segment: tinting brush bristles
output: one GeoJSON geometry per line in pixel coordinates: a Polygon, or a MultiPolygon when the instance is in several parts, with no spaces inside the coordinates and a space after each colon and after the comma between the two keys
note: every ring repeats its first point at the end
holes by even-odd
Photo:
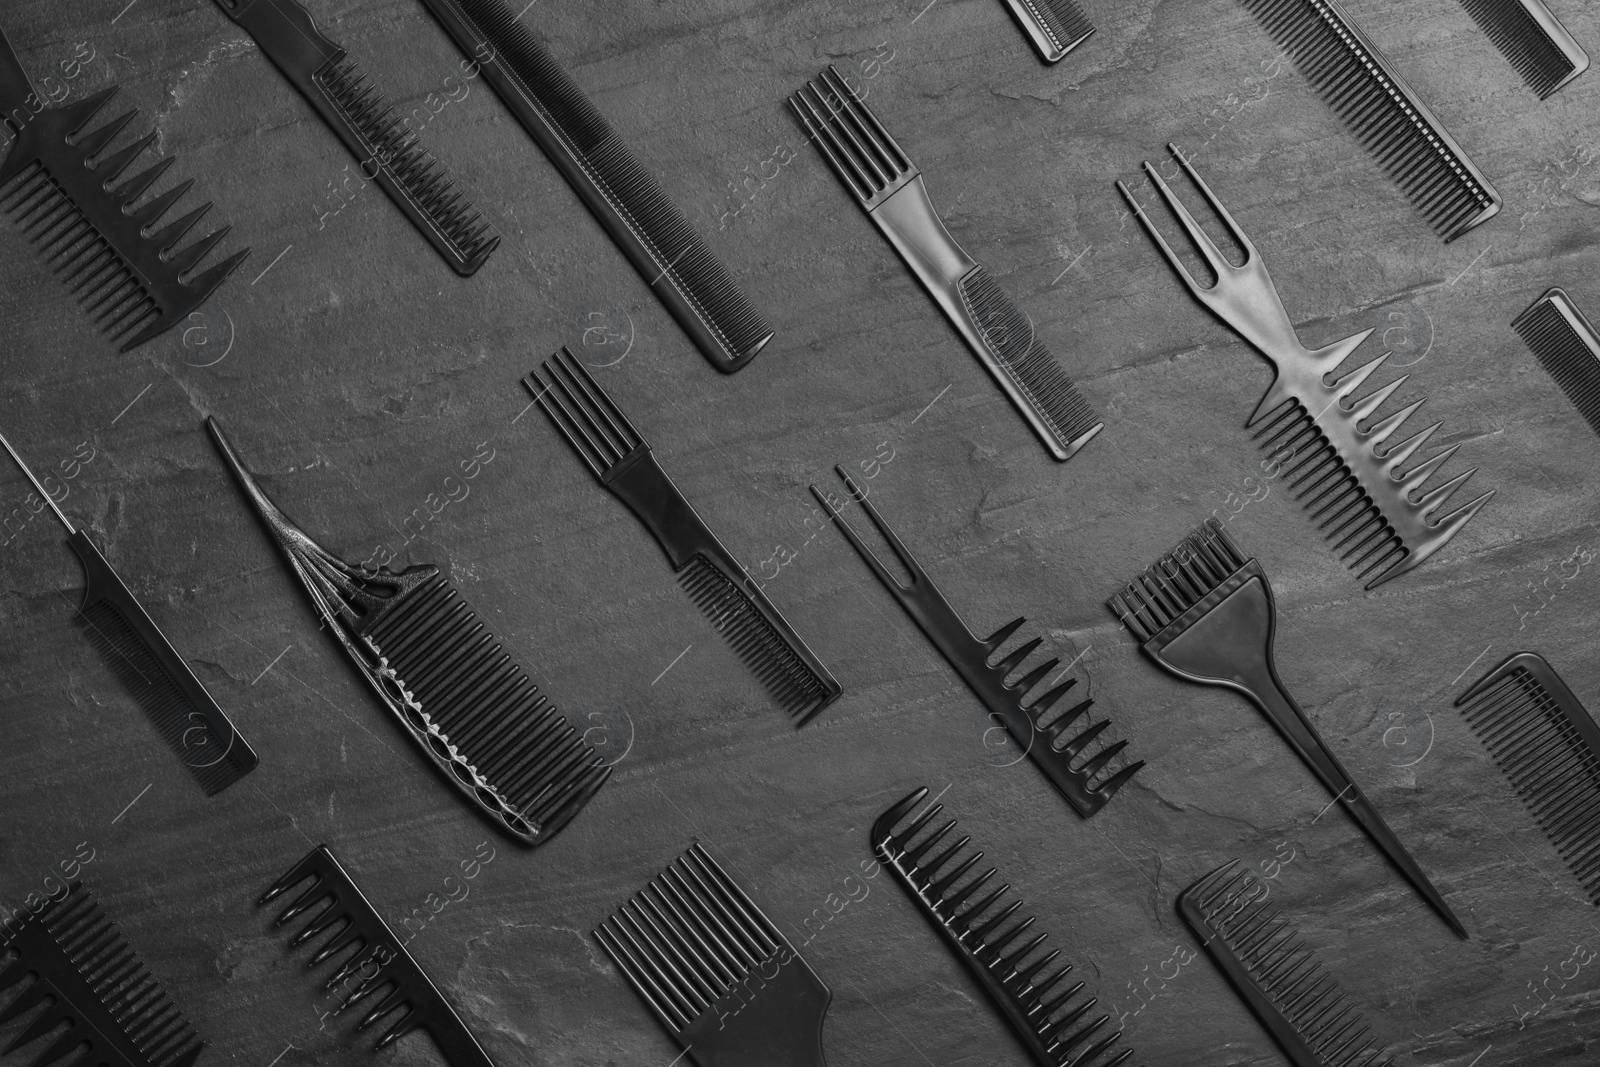
{"type": "Polygon", "coordinates": [[[1512,325],[1545,369],[1595,431],[1600,435],[1600,340],[1591,324],[1561,288],[1552,288],[1514,320],[1512,325]]]}
{"type": "Polygon", "coordinates": [[[1094,28],[1081,8],[1074,0],[1007,0],[1008,6],[1044,60],[1052,63],[1058,61],[1093,34],[1094,28]]]}
{"type": "Polygon", "coordinates": [[[1541,99],[1546,99],[1588,68],[1589,56],[1540,0],[1461,0],[1462,5],[1496,46],[1541,99]]]}
{"type": "Polygon", "coordinates": [[[1249,561],[1237,547],[1220,524],[1213,519],[1205,522],[1159,560],[1110,598],[1110,606],[1139,641],[1147,642],[1221,585],[1249,561]]]}

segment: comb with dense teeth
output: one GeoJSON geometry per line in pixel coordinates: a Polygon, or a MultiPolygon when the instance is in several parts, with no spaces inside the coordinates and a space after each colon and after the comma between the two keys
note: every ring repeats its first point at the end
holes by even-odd
{"type": "Polygon", "coordinates": [[[1512,325],[1538,360],[1596,433],[1600,435],[1600,338],[1589,321],[1560,287],[1549,290],[1513,321],[1512,325]]]}
{"type": "Polygon", "coordinates": [[[1094,33],[1094,28],[1081,8],[1075,0],[1006,0],[1008,7],[1043,59],[1051,63],[1059,61],[1094,33]]]}
{"type": "Polygon", "coordinates": [[[1589,68],[1589,56],[1541,0],[1461,0],[1462,5],[1496,46],[1541,99],[1546,99],[1589,68]]]}

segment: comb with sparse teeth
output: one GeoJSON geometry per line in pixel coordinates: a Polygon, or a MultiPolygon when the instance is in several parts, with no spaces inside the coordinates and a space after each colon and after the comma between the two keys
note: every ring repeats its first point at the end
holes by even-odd
{"type": "Polygon", "coordinates": [[[1541,364],[1595,431],[1600,435],[1600,338],[1589,321],[1560,287],[1549,290],[1513,321],[1512,325],[1541,364]]]}
{"type": "Polygon", "coordinates": [[[1462,5],[1496,46],[1541,99],[1546,99],[1586,70],[1589,64],[1589,56],[1541,0],[1461,0],[1462,5]]]}
{"type": "Polygon", "coordinates": [[[1006,0],[1007,5],[1043,59],[1051,63],[1059,61],[1094,33],[1094,28],[1081,8],[1075,0],[1006,0]]]}

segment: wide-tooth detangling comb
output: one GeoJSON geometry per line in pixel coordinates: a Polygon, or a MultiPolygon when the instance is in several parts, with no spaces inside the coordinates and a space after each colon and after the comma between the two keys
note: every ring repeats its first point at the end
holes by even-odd
{"type": "Polygon", "coordinates": [[[1301,940],[1294,926],[1276,908],[1267,906],[1268,887],[1248,870],[1229,875],[1239,863],[1232,860],[1184,890],[1177,899],[1177,910],[1238,994],[1296,1067],[1387,1067],[1392,1061],[1372,1036],[1370,1026],[1301,940]]]}
{"type": "Polygon", "coordinates": [[[0,1025],[8,1024],[46,1001],[48,1005],[0,1053],[5,1055],[52,1033],[56,1038],[36,1056],[31,1067],[190,1067],[197,1061],[204,1043],[82,883],[73,883],[66,895],[25,921],[10,940],[0,944],[0,990],[11,988],[25,977],[33,979],[0,1010],[0,1025]]]}
{"type": "Polygon", "coordinates": [[[802,725],[839,697],[843,688],[748,576],[655,460],[651,447],[571,351],[564,348],[524,378],[524,385],[599,482],[631,510],[662,546],[682,586],[772,695],[802,725]]]}
{"type": "Polygon", "coordinates": [[[1444,240],[1451,241],[1498,213],[1502,202],[1497,192],[1384,56],[1335,0],[1240,0],[1294,59],[1297,65],[1444,240]]]}
{"type": "Polygon", "coordinates": [[[907,586],[890,572],[814,484],[810,490],[869,568],[957,672],[990,714],[998,718],[1012,738],[1078,813],[1087,818],[1101,809],[1145,764],[1120,758],[1128,742],[1105,743],[1101,737],[1111,721],[1092,722],[1088,715],[1094,701],[1087,697],[1054,717],[1048,713],[1076,685],[1076,677],[1046,688],[1032,702],[1025,702],[1027,695],[1061,663],[1058,657],[1048,659],[1011,684],[1006,681],[1042,643],[1042,637],[1024,643],[995,664],[989,661],[1027,619],[1016,618],[985,639],[976,638],[907,548],[843,469],[835,469],[911,577],[907,586]]]}
{"type": "Polygon", "coordinates": [[[1546,99],[1589,68],[1589,56],[1541,0],[1461,0],[1462,5],[1541,99],[1546,99]]]}
{"type": "Polygon", "coordinates": [[[1048,935],[1033,932],[1034,917],[1017,915],[1021,899],[1001,900],[1011,887],[1005,883],[967,904],[997,873],[994,867],[973,876],[972,871],[984,854],[979,850],[957,860],[971,840],[966,835],[929,856],[956,824],[952,819],[931,832],[923,833],[943,807],[933,803],[902,830],[895,830],[924,800],[929,790],[920,787],[881,815],[872,828],[871,845],[880,862],[889,867],[953,953],[957,955],[1040,1067],[1115,1067],[1132,1057],[1132,1049],[1114,1049],[1123,1032],[1105,1033],[1109,1015],[1089,1016],[1098,1002],[1093,998],[1077,1001],[1085,983],[1064,984],[1073,966],[1059,961],[1060,949],[1036,953],[1048,935]]]}
{"type": "Polygon", "coordinates": [[[1589,321],[1560,287],[1549,290],[1513,321],[1512,325],[1545,369],[1595,431],[1600,435],[1600,338],[1589,321]]]}
{"type": "Polygon", "coordinates": [[[1060,60],[1094,33],[1094,28],[1081,8],[1075,0],[1006,0],[1008,7],[1045,62],[1053,63],[1060,60]]]}
{"type": "Polygon", "coordinates": [[[610,777],[611,770],[501,646],[435,565],[415,565],[396,575],[386,568],[366,573],[322,549],[277,508],[250,476],[214,418],[206,424],[228,467],[291,568],[306,589],[324,626],[334,635],[378,697],[453,787],[504,829],[527,844],[542,844],[566,825],[610,777]]]}
{"type": "Polygon", "coordinates": [[[695,844],[593,932],[633,987],[694,1062],[705,1067],[825,1067],[821,1033],[832,993],[783,935],[701,845],[695,844]]]}
{"type": "Polygon", "coordinates": [[[1356,400],[1355,393],[1388,360],[1388,352],[1328,383],[1327,377],[1372,334],[1371,328],[1314,352],[1302,346],[1264,263],[1254,245],[1176,147],[1168,145],[1171,153],[1223,222],[1245,256],[1241,266],[1230,263],[1148,162],[1143,165],[1152,183],[1218,279],[1208,288],[1198,284],[1124,183],[1116,183],[1144,227],[1192,295],[1273,363],[1277,377],[1247,422],[1264,449],[1282,457],[1281,475],[1344,561],[1370,589],[1417,567],[1449,542],[1494,494],[1492,490],[1446,514],[1437,515],[1477,467],[1424,491],[1426,482],[1454,455],[1459,445],[1451,445],[1408,467],[1408,463],[1440,426],[1438,422],[1402,440],[1390,441],[1426,399],[1418,399],[1381,418],[1377,412],[1410,376],[1404,375],[1356,400]]]}
{"type": "Polygon", "coordinates": [[[158,136],[153,132],[122,149],[110,151],[109,146],[138,112],[130,111],[89,132],[86,127],[118,91],[113,87],[64,108],[43,108],[7,38],[0,32],[0,113],[16,136],[0,170],[0,204],[21,225],[52,270],[65,280],[100,329],[120,341],[124,353],[178,324],[207,299],[250,253],[246,248],[202,273],[195,273],[204,257],[230,233],[226,225],[179,251],[178,244],[212,208],[211,201],[158,229],[157,224],[193,184],[190,179],[136,207],[138,202],[176,160],[169,156],[134,176],[117,181],[158,136]]]}
{"type": "Polygon", "coordinates": [[[1507,658],[1473,685],[1455,702],[1471,726],[1595,904],[1600,906],[1600,727],[1548,663],[1536,653],[1522,652],[1507,658]]]}
{"type": "Polygon", "coordinates": [[[307,962],[307,970],[332,962],[338,965],[323,987],[331,990],[343,983],[349,990],[336,1014],[379,993],[384,994],[358,1023],[357,1030],[364,1030],[399,1011],[373,1049],[377,1051],[420,1029],[427,1032],[451,1067],[493,1067],[493,1063],[448,1001],[406,949],[325,844],[312,850],[262,896],[258,906],[264,906],[305,882],[311,882],[280,914],[274,925],[280,928],[318,906],[307,925],[290,939],[290,948],[298,948],[328,934],[307,962]],[[351,990],[349,979],[358,979],[351,990]]]}

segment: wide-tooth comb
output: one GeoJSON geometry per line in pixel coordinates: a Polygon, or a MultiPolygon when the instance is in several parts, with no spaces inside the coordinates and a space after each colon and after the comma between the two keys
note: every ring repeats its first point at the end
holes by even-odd
{"type": "Polygon", "coordinates": [[[770,1067],[824,1067],[821,1034],[831,992],[789,942],[698,842],[596,929],[593,933],[642,999],[699,1067],[726,1067],[761,1064],[770,1067]]]}
{"type": "Polygon", "coordinates": [[[504,829],[530,846],[543,843],[565,826],[610,777],[611,769],[528,677],[434,565],[415,565],[400,573],[362,571],[321,548],[277,508],[248,473],[214,418],[206,424],[230,471],[310,597],[326,629],[334,635],[378,697],[452,786],[504,829]]]}
{"type": "Polygon", "coordinates": [[[1178,896],[1177,909],[1215,963],[1295,1067],[1387,1067],[1392,1062],[1362,1016],[1301,940],[1295,927],[1275,908],[1267,906],[1268,887],[1247,870],[1227,877],[1237,865],[1237,860],[1227,863],[1187,888],[1178,896]]]}
{"type": "MultiPolygon", "coordinates": [[[[88,125],[118,91],[115,86],[66,107],[43,109],[8,39],[0,31],[0,115],[30,115],[29,97],[42,108],[22,122],[0,171],[0,203],[22,227],[53,272],[63,278],[100,329],[121,342],[124,353],[174,326],[205,301],[250,253],[246,248],[200,274],[194,273],[203,259],[232,229],[226,225],[179,251],[178,244],[211,209],[210,201],[158,229],[157,224],[194,183],[188,180],[136,207],[140,199],[176,160],[168,156],[133,177],[121,177],[158,136],[154,132],[115,152],[108,147],[138,112],[132,110],[87,133],[88,125]]],[[[6,125],[17,131],[18,119],[8,116],[6,125]]]]}
{"type": "Polygon", "coordinates": [[[1110,1016],[1088,1017],[1098,1002],[1092,997],[1077,1002],[1085,983],[1062,984],[1073,969],[1056,950],[1035,954],[1048,935],[1032,932],[1034,917],[1016,915],[1022,900],[1000,901],[1011,887],[1008,882],[967,904],[997,874],[995,867],[974,876],[971,872],[984,854],[979,850],[956,861],[971,839],[965,835],[931,857],[927,854],[957,825],[953,819],[924,835],[924,831],[943,808],[933,803],[900,832],[894,830],[922,803],[929,790],[920,787],[882,814],[871,829],[871,845],[880,862],[890,869],[948,946],[958,956],[1037,1063],[1045,1067],[1115,1067],[1132,1057],[1133,1049],[1114,1050],[1123,1032],[1104,1033],[1110,1016]]]}
{"type": "Polygon", "coordinates": [[[0,990],[9,989],[28,975],[33,978],[0,1012],[0,1025],[7,1024],[48,1000],[48,1005],[2,1050],[5,1055],[52,1033],[56,1038],[37,1055],[31,1067],[60,1063],[64,1067],[192,1067],[205,1044],[126,941],[122,931],[106,915],[82,883],[72,883],[66,895],[23,923],[12,938],[0,945],[0,990]]]}
{"type": "Polygon", "coordinates": [[[598,480],[639,518],[665,551],[681,585],[772,695],[802,725],[842,694],[840,685],[702,520],[654,458],[651,447],[570,350],[563,348],[522,380],[539,405],[598,480]]]}
{"type": "Polygon", "coordinates": [[[1476,467],[1429,489],[1426,484],[1460,447],[1454,444],[1402,470],[1442,423],[1390,444],[1397,431],[1426,400],[1418,399],[1379,419],[1378,411],[1410,376],[1406,374],[1356,400],[1355,393],[1388,358],[1388,352],[1328,384],[1327,377],[1374,332],[1370,329],[1313,352],[1301,344],[1264,263],[1254,245],[1176,147],[1168,149],[1223,222],[1245,256],[1241,266],[1231,264],[1148,162],[1143,165],[1152,183],[1218,279],[1209,287],[1199,286],[1124,183],[1116,184],[1144,227],[1191,293],[1274,364],[1277,377],[1247,422],[1262,447],[1273,453],[1289,452],[1280,472],[1341,558],[1370,589],[1417,567],[1449,542],[1494,494],[1492,490],[1436,519],[1454,493],[1477,471],[1476,467]]]}
{"type": "Polygon", "coordinates": [[[1104,424],[1038,336],[1029,317],[953,239],[933,208],[918,169],[832,66],[788,100],[792,110],[848,190],[852,192],[1052,456],[1065,462],[1098,433],[1104,424]]]}
{"type": "Polygon", "coordinates": [[[1444,240],[1451,241],[1498,213],[1502,202],[1498,193],[1385,57],[1335,0],[1241,0],[1293,59],[1305,75],[1444,240]]]}
{"type": "Polygon", "coordinates": [[[422,0],[460,49],[481,64],[481,74],[569,183],[708,360],[722,372],[731,373],[746,365],[770,340],[774,331],[655,178],[647,171],[544,44],[519,21],[519,11],[496,0],[422,0]]]}
{"type": "Polygon", "coordinates": [[[1505,659],[1455,700],[1471,726],[1595,904],[1600,906],[1600,727],[1548,663],[1536,653],[1522,652],[1505,659]]]}
{"type": "Polygon", "coordinates": [[[1600,338],[1589,321],[1560,287],[1550,289],[1513,321],[1512,325],[1545,369],[1595,431],[1600,435],[1600,338]]]}
{"type": "Polygon", "coordinates": [[[1546,99],[1588,68],[1589,56],[1541,0],[1461,0],[1462,5],[1496,46],[1541,99],[1546,99]]]}
{"type": "Polygon", "coordinates": [[[1094,28],[1075,0],[1006,0],[1008,7],[1043,59],[1051,64],[1057,62],[1093,34],[1094,28]]]}
{"type": "Polygon", "coordinates": [[[1076,677],[1048,687],[1028,704],[1025,697],[1061,663],[1057,656],[1039,664],[1013,684],[1005,682],[1043,642],[1041,637],[1022,644],[994,665],[989,661],[1026,620],[1018,617],[985,639],[976,638],[908,549],[841,467],[835,467],[853,498],[857,500],[911,577],[907,586],[888,570],[814,484],[810,491],[874,574],[952,666],[991,715],[997,717],[1016,743],[1082,817],[1092,816],[1145,765],[1143,761],[1117,763],[1128,743],[1100,741],[1111,721],[1093,722],[1088,715],[1094,701],[1088,697],[1051,719],[1050,710],[1077,682],[1076,677]]]}
{"type": "Polygon", "coordinates": [[[380,1051],[416,1029],[426,1031],[451,1067],[493,1067],[493,1063],[456,1012],[325,845],[313,849],[263,895],[257,905],[263,907],[309,879],[310,885],[284,909],[273,925],[280,928],[319,905],[308,924],[290,939],[289,948],[298,948],[328,933],[306,964],[308,971],[331,961],[339,964],[323,986],[328,990],[357,975],[362,979],[335,1014],[380,992],[384,994],[358,1023],[357,1030],[365,1030],[397,1011],[401,1012],[372,1049],[380,1051]]]}

